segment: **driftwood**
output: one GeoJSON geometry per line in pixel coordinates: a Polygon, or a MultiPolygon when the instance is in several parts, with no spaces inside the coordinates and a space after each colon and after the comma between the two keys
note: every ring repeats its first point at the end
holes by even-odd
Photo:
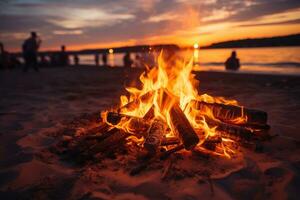
{"type": "Polygon", "coordinates": [[[178,104],[175,104],[171,107],[170,112],[171,125],[172,124],[174,130],[181,140],[185,148],[185,149],[190,150],[192,149],[198,144],[199,140],[199,139],[196,133],[178,104]]]}
{"type": "Polygon", "coordinates": [[[201,101],[194,101],[191,103],[195,104],[195,108],[198,110],[202,110],[205,112],[206,109],[208,109],[213,113],[214,117],[228,123],[233,122],[234,124],[234,120],[238,118],[243,116],[246,120],[245,123],[248,124],[266,124],[267,122],[267,113],[263,111],[232,105],[228,105],[216,103],[208,103],[201,101]]]}
{"type": "Polygon", "coordinates": [[[144,146],[150,154],[155,154],[160,146],[162,141],[163,135],[165,132],[166,127],[165,123],[160,120],[156,119],[151,123],[151,125],[149,129],[148,129],[146,138],[145,139],[144,146]]]}

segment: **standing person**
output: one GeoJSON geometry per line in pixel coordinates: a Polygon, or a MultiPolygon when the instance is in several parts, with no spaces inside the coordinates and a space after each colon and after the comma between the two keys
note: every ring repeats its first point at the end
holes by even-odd
{"type": "Polygon", "coordinates": [[[77,66],[79,65],[79,57],[76,53],[74,56],[74,65],[77,66]]]}
{"type": "Polygon", "coordinates": [[[239,69],[240,68],[240,64],[239,60],[236,55],[236,51],[232,51],[231,56],[226,60],[225,65],[225,69],[227,70],[231,70],[235,71],[239,69]]]}
{"type": "Polygon", "coordinates": [[[67,51],[66,53],[66,49],[65,45],[62,45],[61,48],[61,50],[59,54],[59,65],[64,66],[68,66],[69,64],[69,57],[67,51]]]}
{"type": "Polygon", "coordinates": [[[8,68],[9,62],[9,57],[8,53],[4,50],[4,46],[3,43],[0,43],[0,69],[3,69],[8,68]]]}
{"type": "Polygon", "coordinates": [[[123,60],[125,69],[126,68],[131,68],[133,63],[132,59],[131,61],[130,53],[128,52],[127,52],[124,57],[123,60]]]}
{"type": "Polygon", "coordinates": [[[41,40],[37,35],[36,32],[31,32],[31,36],[27,39],[24,42],[22,46],[24,61],[25,59],[25,66],[23,70],[25,72],[31,67],[35,69],[35,71],[39,71],[38,67],[37,58],[38,54],[38,50],[40,46],[42,41],[41,40]]]}
{"type": "Polygon", "coordinates": [[[103,66],[107,66],[107,53],[105,53],[107,52],[103,53],[102,58],[103,66]]]}
{"type": "Polygon", "coordinates": [[[96,66],[99,66],[99,54],[97,52],[95,55],[95,62],[96,66]]]}

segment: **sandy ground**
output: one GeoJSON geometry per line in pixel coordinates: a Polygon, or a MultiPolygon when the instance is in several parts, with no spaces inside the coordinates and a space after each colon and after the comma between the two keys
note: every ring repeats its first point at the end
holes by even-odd
{"type": "MultiPolygon", "coordinates": [[[[300,78],[291,76],[255,75],[205,72],[197,73],[197,77],[200,81],[199,91],[205,93],[216,96],[222,96],[238,100],[243,105],[268,111],[269,117],[269,123],[272,128],[270,133],[279,135],[270,142],[263,144],[263,148],[258,152],[243,150],[243,168],[223,178],[210,181],[204,181],[195,176],[183,177],[177,180],[161,181],[161,173],[156,171],[143,173],[133,177],[124,172],[121,166],[115,167],[113,159],[104,164],[109,168],[87,169],[81,174],[82,169],[73,166],[66,162],[52,161],[57,158],[45,159],[38,159],[37,155],[46,148],[56,142],[54,137],[49,137],[48,133],[56,130],[66,121],[87,113],[94,113],[105,109],[119,102],[118,96],[124,92],[123,87],[127,82],[122,69],[102,69],[94,67],[80,67],[82,68],[43,69],[38,73],[31,71],[25,74],[17,70],[0,72],[0,183],[0,199],[298,199],[298,190],[300,186],[300,121],[300,78]]],[[[130,77],[136,77],[139,72],[132,71],[130,77]]]]}

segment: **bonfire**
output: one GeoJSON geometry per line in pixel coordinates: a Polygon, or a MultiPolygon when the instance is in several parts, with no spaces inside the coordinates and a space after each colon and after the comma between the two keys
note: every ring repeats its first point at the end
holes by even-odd
{"type": "MultiPolygon", "coordinates": [[[[85,155],[85,159],[90,158],[94,158],[118,151],[120,147],[130,148],[134,147],[138,151],[138,155],[149,161],[155,158],[166,159],[173,153],[194,152],[201,155],[225,157],[227,159],[233,159],[240,145],[246,146],[256,141],[262,140],[268,137],[267,113],[263,111],[243,107],[235,100],[229,100],[222,97],[214,97],[207,94],[200,94],[198,90],[199,82],[192,73],[193,67],[193,59],[187,62],[179,59],[172,62],[165,62],[163,58],[163,53],[161,52],[158,57],[157,66],[147,68],[139,77],[140,81],[139,86],[133,87],[126,87],[128,94],[120,97],[120,104],[109,110],[101,112],[101,121],[94,127],[85,131],[72,146],[77,149],[76,154],[85,155]]],[[[144,162],[143,167],[144,169],[150,162],[144,162]]]]}

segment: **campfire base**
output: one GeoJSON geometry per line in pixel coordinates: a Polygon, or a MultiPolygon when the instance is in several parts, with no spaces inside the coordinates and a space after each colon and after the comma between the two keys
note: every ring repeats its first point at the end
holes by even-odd
{"type": "MultiPolygon", "coordinates": [[[[98,124],[100,119],[95,120],[92,114],[88,119],[74,123],[68,123],[60,130],[54,133],[50,134],[54,137],[65,138],[70,138],[67,140],[62,140],[48,149],[49,153],[59,154],[62,159],[66,161],[79,164],[81,167],[90,166],[101,166],[101,169],[105,168],[108,170],[125,170],[130,176],[139,176],[150,171],[159,171],[161,174],[161,179],[165,181],[183,179],[186,177],[196,177],[200,179],[207,179],[208,176],[212,179],[225,177],[232,173],[241,169],[245,166],[243,154],[237,147],[235,156],[230,159],[223,156],[219,156],[206,150],[194,150],[190,151],[184,150],[183,145],[177,143],[178,139],[170,138],[170,148],[166,151],[162,145],[159,153],[155,156],[145,157],[145,151],[142,151],[140,146],[132,144],[128,145],[124,142],[126,139],[121,139],[118,144],[111,146],[107,145],[96,153],[92,151],[94,145],[98,145],[106,141],[112,140],[112,136],[117,133],[112,130],[106,132],[115,133],[111,136],[104,138],[99,136],[101,134],[96,131],[95,125],[98,124]],[[102,165],[104,163],[113,161],[113,165],[102,165]],[[91,135],[97,135],[94,139],[91,135]]],[[[103,129],[98,127],[98,130],[105,130],[103,129]]]]}

